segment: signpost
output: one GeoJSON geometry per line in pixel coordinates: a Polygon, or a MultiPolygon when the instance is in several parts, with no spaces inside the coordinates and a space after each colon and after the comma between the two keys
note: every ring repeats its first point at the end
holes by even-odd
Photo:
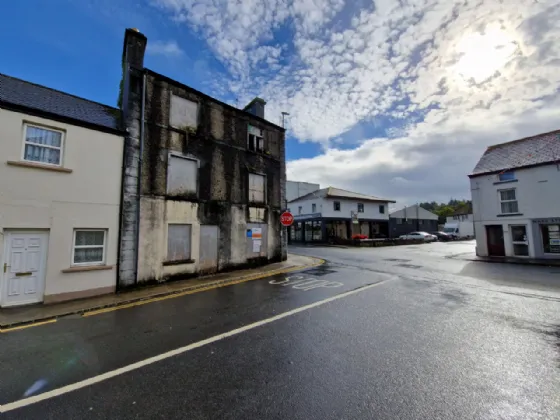
{"type": "Polygon", "coordinates": [[[290,212],[286,211],[282,213],[280,217],[280,221],[283,226],[288,227],[292,225],[294,221],[294,217],[293,216],[290,212]]]}

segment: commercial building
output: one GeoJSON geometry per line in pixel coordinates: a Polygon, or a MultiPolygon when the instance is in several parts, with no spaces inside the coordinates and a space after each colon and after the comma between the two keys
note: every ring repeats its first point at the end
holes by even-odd
{"type": "Polygon", "coordinates": [[[325,242],[351,239],[354,234],[361,234],[371,238],[380,236],[387,237],[389,232],[389,222],[388,205],[396,201],[348,191],[332,187],[328,187],[310,193],[289,202],[288,207],[294,216],[294,223],[289,230],[289,241],[294,242],[325,242]]]}
{"type": "Polygon", "coordinates": [[[15,78],[0,74],[0,224],[0,264],[3,268],[0,275],[0,306],[4,307],[43,302],[48,303],[115,292],[116,282],[124,134],[119,125],[120,110],[15,78]]]}
{"type": "Polygon", "coordinates": [[[560,259],[560,130],[493,146],[487,149],[470,175],[477,255],[483,256],[547,259],[560,259]]]}
{"type": "Polygon", "coordinates": [[[295,199],[303,196],[320,189],[320,184],[309,183],[307,182],[289,181],[289,179],[286,183],[286,197],[287,203],[295,199]]]}
{"type": "Polygon", "coordinates": [[[124,288],[139,282],[160,281],[280,261],[287,258],[279,217],[285,202],[285,156],[284,129],[264,119],[265,101],[257,97],[243,111],[208,96],[179,82],[146,68],[143,61],[147,40],[144,35],[129,28],[125,34],[123,53],[124,80],[121,100],[125,124],[128,132],[125,145],[125,166],[119,283],[124,288]]]}
{"type": "Polygon", "coordinates": [[[394,238],[416,231],[433,232],[438,230],[438,215],[435,214],[423,208],[417,204],[418,205],[409,206],[399,210],[390,213],[390,224],[390,237],[394,238]]]}

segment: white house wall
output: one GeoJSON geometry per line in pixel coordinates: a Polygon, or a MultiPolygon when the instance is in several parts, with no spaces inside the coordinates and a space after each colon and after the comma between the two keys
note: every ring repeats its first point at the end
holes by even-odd
{"type": "MultiPolygon", "coordinates": [[[[287,204],[290,210],[295,217],[299,214],[299,207],[302,207],[301,215],[312,214],[312,204],[316,204],[316,213],[321,213],[321,217],[342,218],[350,218],[352,213],[358,211],[358,203],[361,201],[357,201],[346,199],[323,198],[319,197],[306,200],[300,200],[287,204]],[[339,201],[341,205],[340,211],[334,211],[334,201],[339,201]]],[[[358,213],[358,218],[366,219],[389,220],[388,209],[388,203],[382,203],[362,202],[364,205],[364,213],[358,213]],[[380,205],[384,206],[385,214],[379,213],[380,205]]]]}
{"type": "Polygon", "coordinates": [[[529,242],[529,257],[540,257],[535,243],[540,237],[538,232],[534,232],[534,227],[531,220],[541,218],[560,218],[560,165],[547,165],[538,167],[515,170],[515,175],[517,182],[498,183],[498,178],[497,174],[480,176],[470,179],[473,204],[473,211],[475,234],[477,241],[477,254],[481,256],[488,256],[486,225],[502,225],[504,232],[504,242],[507,256],[514,256],[510,229],[511,225],[526,225],[529,242]],[[501,212],[498,190],[515,188],[520,216],[497,217],[501,212]]]}
{"type": "MultiPolygon", "coordinates": [[[[0,234],[19,229],[41,229],[49,232],[44,297],[44,301],[49,302],[69,299],[114,291],[116,282],[116,268],[123,151],[123,138],[118,136],[16,112],[0,109],[0,157],[0,234]],[[25,122],[64,131],[63,167],[73,171],[70,173],[10,165],[8,161],[20,162],[22,157],[22,146],[25,122]],[[73,234],[75,228],[98,228],[107,230],[105,255],[106,270],[74,272],[61,272],[71,267],[73,234]]],[[[3,240],[0,240],[0,263],[4,263],[3,240]]]]}

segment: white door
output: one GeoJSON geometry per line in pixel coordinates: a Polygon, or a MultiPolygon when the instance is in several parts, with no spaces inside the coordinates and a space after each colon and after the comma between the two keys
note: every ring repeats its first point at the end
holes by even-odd
{"type": "Polygon", "coordinates": [[[14,233],[5,234],[5,249],[3,273],[2,296],[1,302],[3,307],[42,302],[45,283],[45,263],[48,240],[48,233],[14,233]]]}

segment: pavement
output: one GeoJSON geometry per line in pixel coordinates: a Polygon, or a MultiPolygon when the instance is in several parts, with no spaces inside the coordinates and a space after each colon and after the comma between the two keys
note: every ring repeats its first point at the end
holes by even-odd
{"type": "Polygon", "coordinates": [[[560,407],[560,269],[536,266],[513,266],[466,261],[452,257],[473,250],[473,242],[456,242],[381,248],[294,248],[290,251],[328,260],[319,266],[181,296],[175,296],[128,308],[112,308],[88,316],[64,317],[53,323],[0,334],[0,410],[3,419],[156,419],[480,419],[559,419],[560,407]]]}
{"type": "Polygon", "coordinates": [[[129,307],[133,305],[147,303],[166,296],[198,292],[213,288],[261,278],[272,275],[315,266],[324,262],[319,259],[299,255],[289,254],[287,260],[261,267],[224,273],[192,279],[159,284],[136,289],[128,290],[118,293],[48,305],[38,304],[20,307],[0,309],[0,332],[32,324],[53,322],[60,317],[78,314],[83,314],[102,311],[108,308],[125,306],[129,307]]]}

